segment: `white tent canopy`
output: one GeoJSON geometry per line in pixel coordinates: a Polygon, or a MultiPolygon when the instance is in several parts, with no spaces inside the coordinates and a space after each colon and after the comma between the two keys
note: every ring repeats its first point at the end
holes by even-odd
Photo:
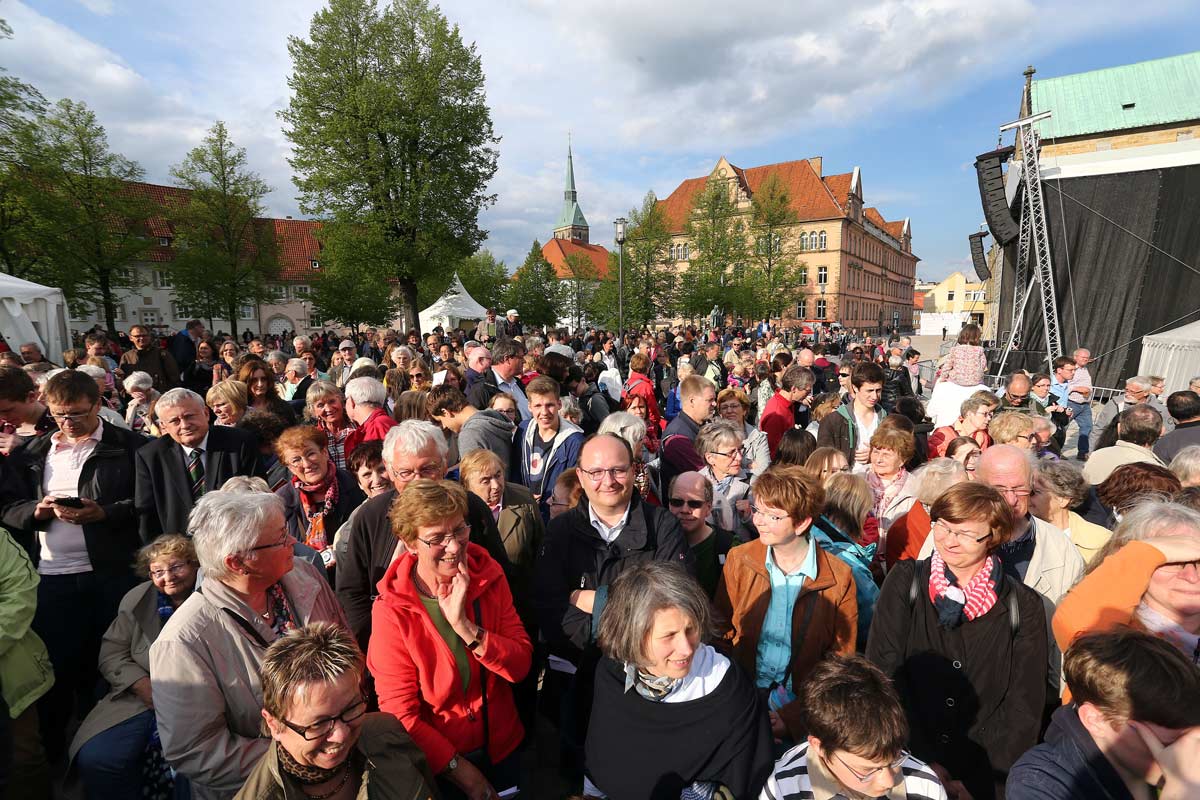
{"type": "Polygon", "coordinates": [[[22,343],[36,342],[50,361],[59,361],[62,353],[71,345],[67,325],[67,309],[64,295],[60,289],[47,287],[5,274],[0,273],[0,332],[13,350],[17,350],[22,343]]]}
{"type": "Polygon", "coordinates": [[[1187,389],[1191,378],[1200,375],[1200,320],[1172,330],[1143,337],[1139,374],[1163,376],[1165,380],[1164,397],[1173,392],[1187,389]]]}
{"type": "Polygon", "coordinates": [[[464,287],[456,272],[452,282],[440,298],[428,307],[419,312],[421,330],[427,332],[436,326],[440,325],[447,330],[457,327],[462,321],[476,321],[485,318],[487,309],[472,298],[464,287]]]}

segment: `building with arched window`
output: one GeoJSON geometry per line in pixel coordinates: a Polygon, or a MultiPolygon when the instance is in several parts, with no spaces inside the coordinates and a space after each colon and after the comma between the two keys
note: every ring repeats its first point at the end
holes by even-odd
{"type": "MultiPolygon", "coordinates": [[[[783,253],[795,254],[807,300],[785,311],[781,321],[786,325],[807,322],[840,322],[848,328],[867,329],[890,328],[911,329],[913,322],[913,294],[918,258],[913,252],[910,220],[887,220],[877,208],[865,206],[861,173],[858,167],[847,173],[823,176],[821,157],[742,169],[721,158],[709,175],[685,180],[667,197],[659,201],[674,237],[670,253],[677,270],[685,272],[692,254],[683,232],[695,197],[711,180],[727,183],[739,213],[747,215],[746,228],[754,236],[754,227],[750,222],[753,195],[769,176],[776,173],[787,190],[797,221],[784,231],[777,246],[783,253]]],[[[752,246],[763,246],[755,239],[752,246]]]]}

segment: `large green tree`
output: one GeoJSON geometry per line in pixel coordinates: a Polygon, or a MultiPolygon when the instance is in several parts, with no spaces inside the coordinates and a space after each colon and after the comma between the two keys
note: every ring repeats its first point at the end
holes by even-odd
{"type": "Polygon", "coordinates": [[[487,308],[498,309],[500,313],[510,278],[506,265],[487,250],[482,250],[463,259],[449,272],[426,275],[418,284],[419,308],[424,308],[441,297],[449,286],[456,272],[470,296],[487,308]]]}
{"type": "Polygon", "coordinates": [[[518,310],[523,324],[549,326],[556,325],[562,310],[561,286],[554,268],[542,255],[542,245],[535,239],[524,262],[515,274],[505,295],[505,304],[518,310]]]}
{"type": "Polygon", "coordinates": [[[615,327],[619,315],[617,306],[618,284],[623,284],[625,326],[649,327],[656,319],[673,316],[676,304],[675,290],[677,283],[675,271],[670,260],[671,235],[668,221],[653,192],[647,192],[640,207],[629,210],[623,261],[623,278],[617,274],[622,262],[613,254],[606,277],[596,296],[597,314],[615,327]]]}
{"type": "Polygon", "coordinates": [[[371,240],[387,242],[380,254],[389,262],[379,281],[392,280],[404,302],[404,312],[412,328],[418,328],[418,283],[423,276],[449,272],[463,258],[476,252],[485,235],[478,225],[478,212],[496,199],[485,191],[497,165],[496,138],[486,101],[482,66],[474,45],[465,45],[457,28],[425,0],[394,0],[380,8],[374,0],[333,0],[313,17],[308,38],[290,37],[287,45],[293,62],[290,103],[280,114],[294,153],[291,161],[303,211],[323,218],[372,230],[371,240]]]}
{"type": "Polygon", "coordinates": [[[389,244],[377,228],[360,228],[350,225],[326,224],[320,230],[322,273],[312,284],[312,300],[316,314],[320,318],[350,327],[356,334],[363,325],[382,327],[391,325],[400,309],[399,296],[380,275],[387,275],[390,267],[389,244]]]}
{"type": "Polygon", "coordinates": [[[109,330],[115,332],[116,297],[139,288],[139,278],[133,266],[152,246],[146,221],[163,214],[163,209],[127,183],[144,177],[140,165],[109,149],[106,132],[87,105],[65,99],[54,105],[39,121],[26,149],[28,178],[35,190],[24,192],[26,208],[36,221],[30,228],[39,264],[75,305],[98,305],[109,330]]]}
{"type": "Polygon", "coordinates": [[[750,257],[745,217],[736,207],[729,181],[713,179],[695,197],[685,228],[690,246],[690,267],[681,278],[678,293],[678,310],[683,316],[691,318],[706,318],[715,306],[723,312],[737,314],[747,305],[750,293],[747,266],[750,257]]]}
{"type": "Polygon", "coordinates": [[[187,200],[169,209],[175,235],[175,259],[171,271],[175,293],[181,304],[191,312],[209,314],[215,309],[226,318],[235,334],[241,305],[263,303],[271,298],[269,285],[279,274],[278,248],[274,228],[264,217],[263,200],[270,190],[260,176],[249,168],[246,151],[231,140],[223,122],[217,120],[199,145],[170,170],[177,184],[190,192],[187,200]]]}
{"type": "Polygon", "coordinates": [[[756,269],[752,277],[755,283],[753,294],[753,307],[746,310],[749,318],[779,317],[785,308],[795,307],[805,294],[800,279],[800,264],[792,250],[795,240],[789,241],[789,234],[798,220],[788,189],[777,173],[773,172],[768,175],[752,198],[752,231],[754,239],[753,259],[756,269]]]}

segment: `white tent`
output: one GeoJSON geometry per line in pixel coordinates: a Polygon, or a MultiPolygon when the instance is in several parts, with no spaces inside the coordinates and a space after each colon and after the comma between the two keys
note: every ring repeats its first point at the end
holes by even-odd
{"type": "Polygon", "coordinates": [[[485,317],[487,309],[471,297],[455,272],[451,284],[439,299],[425,309],[419,312],[421,330],[427,332],[436,326],[440,325],[447,330],[457,327],[462,321],[477,321],[485,317]]]}
{"type": "Polygon", "coordinates": [[[1191,378],[1200,375],[1200,320],[1172,330],[1143,337],[1139,374],[1165,377],[1164,397],[1172,392],[1187,389],[1191,378]]]}
{"type": "Polygon", "coordinates": [[[13,350],[17,350],[22,343],[36,342],[50,361],[59,361],[63,351],[69,348],[71,341],[68,334],[66,301],[61,290],[44,286],[0,273],[0,332],[13,350]]]}

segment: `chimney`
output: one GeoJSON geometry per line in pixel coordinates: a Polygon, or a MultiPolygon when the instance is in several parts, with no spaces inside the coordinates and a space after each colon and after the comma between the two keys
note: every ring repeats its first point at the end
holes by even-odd
{"type": "Polygon", "coordinates": [[[291,215],[287,215],[286,214],[285,219],[290,220],[294,219],[293,218],[291,215]]]}
{"type": "Polygon", "coordinates": [[[808,161],[816,173],[818,177],[822,177],[822,163],[823,161],[822,157],[809,158],[808,161]]]}

